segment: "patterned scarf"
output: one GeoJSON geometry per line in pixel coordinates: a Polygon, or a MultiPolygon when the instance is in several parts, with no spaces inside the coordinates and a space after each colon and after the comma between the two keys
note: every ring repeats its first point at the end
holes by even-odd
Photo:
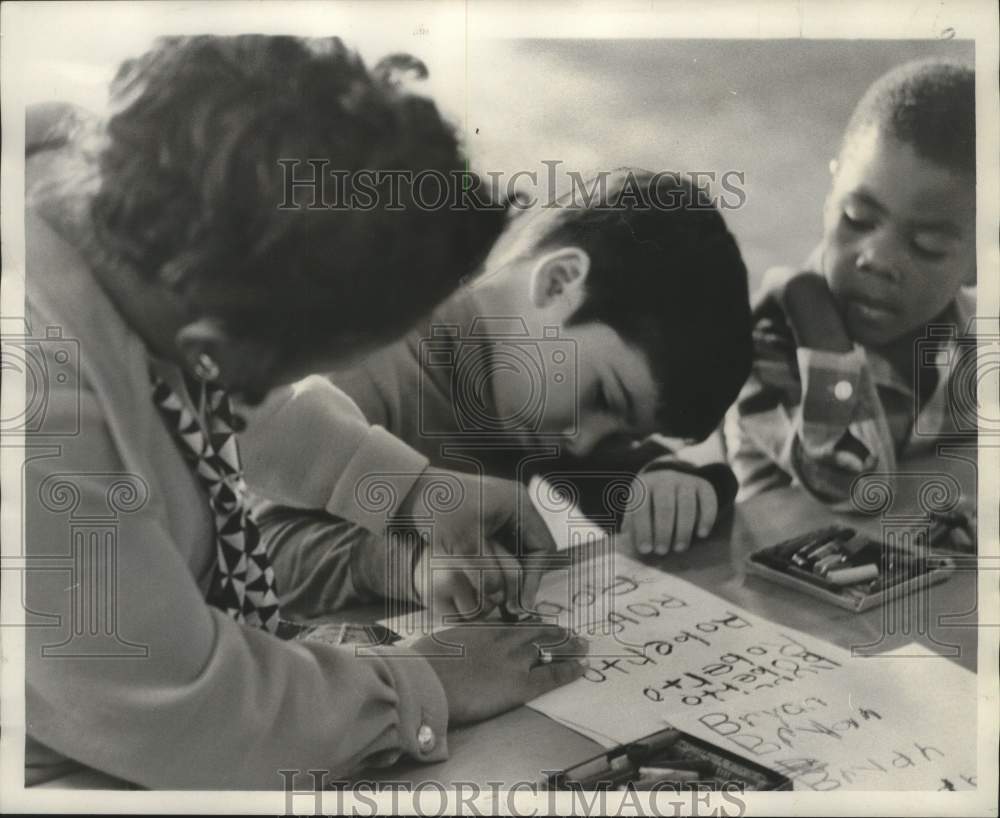
{"type": "Polygon", "coordinates": [[[193,381],[185,377],[188,392],[192,397],[200,394],[205,427],[186,404],[156,372],[151,370],[154,401],[203,487],[207,491],[216,529],[216,565],[207,601],[225,612],[238,622],[277,633],[279,622],[279,607],[274,573],[248,504],[248,492],[243,478],[229,395],[218,385],[193,381]]]}

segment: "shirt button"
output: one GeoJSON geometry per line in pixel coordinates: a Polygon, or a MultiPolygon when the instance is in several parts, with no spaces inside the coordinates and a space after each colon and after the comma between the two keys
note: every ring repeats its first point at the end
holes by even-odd
{"type": "Polygon", "coordinates": [[[837,400],[842,401],[846,401],[850,399],[853,394],[853,387],[851,383],[845,380],[838,381],[834,388],[834,394],[837,400]]]}
{"type": "Polygon", "coordinates": [[[432,750],[436,743],[436,737],[432,728],[426,724],[421,724],[417,733],[417,742],[419,747],[422,752],[428,752],[432,750]]]}

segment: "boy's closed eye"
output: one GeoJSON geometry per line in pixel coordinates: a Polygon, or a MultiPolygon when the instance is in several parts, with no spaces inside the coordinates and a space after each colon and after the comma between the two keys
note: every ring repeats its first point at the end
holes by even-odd
{"type": "MultiPolygon", "coordinates": [[[[954,245],[955,239],[948,230],[934,227],[917,230],[911,233],[909,241],[910,247],[917,256],[927,261],[939,261],[946,258],[954,245]]],[[[861,203],[849,202],[842,209],[842,219],[847,226],[856,232],[867,232],[876,228],[880,220],[874,209],[861,203]]]]}
{"type": "Polygon", "coordinates": [[[877,222],[876,214],[869,209],[855,204],[849,203],[843,207],[842,212],[843,221],[850,227],[860,231],[873,229],[877,222]]]}
{"type": "Polygon", "coordinates": [[[911,237],[911,245],[917,255],[929,261],[936,261],[941,260],[948,256],[955,244],[955,240],[938,230],[922,230],[914,233],[911,237]]]}

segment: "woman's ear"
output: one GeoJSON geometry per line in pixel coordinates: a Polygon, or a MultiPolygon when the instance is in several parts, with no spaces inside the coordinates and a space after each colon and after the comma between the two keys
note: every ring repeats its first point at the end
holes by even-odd
{"type": "Polygon", "coordinates": [[[197,373],[206,359],[215,363],[218,370],[217,379],[224,381],[224,371],[221,364],[222,353],[229,345],[229,334],[220,320],[203,317],[185,324],[178,329],[175,338],[175,343],[180,353],[184,368],[189,372],[197,373]]]}
{"type": "Polygon", "coordinates": [[[236,391],[258,391],[263,386],[274,363],[274,351],[253,340],[233,335],[220,319],[209,317],[202,317],[186,324],[177,331],[175,341],[185,368],[201,379],[217,381],[228,389],[236,391]]]}
{"type": "Polygon", "coordinates": [[[533,305],[539,308],[547,308],[559,302],[564,302],[568,313],[575,311],[583,301],[584,291],[583,285],[589,272],[590,258],[586,251],[578,247],[572,246],[557,249],[538,258],[533,266],[529,280],[530,295],[533,305]]]}

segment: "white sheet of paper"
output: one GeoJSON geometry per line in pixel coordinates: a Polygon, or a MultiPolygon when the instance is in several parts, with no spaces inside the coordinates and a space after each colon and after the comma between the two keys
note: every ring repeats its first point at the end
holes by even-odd
{"type": "Polygon", "coordinates": [[[976,785],[976,675],[915,645],[878,657],[852,657],[850,652],[786,626],[762,619],[682,580],[618,554],[608,555],[545,576],[536,609],[591,639],[590,667],[584,678],[534,700],[528,705],[607,746],[634,740],[670,724],[790,776],[798,790],[850,790],[969,789],[976,785]]]}

